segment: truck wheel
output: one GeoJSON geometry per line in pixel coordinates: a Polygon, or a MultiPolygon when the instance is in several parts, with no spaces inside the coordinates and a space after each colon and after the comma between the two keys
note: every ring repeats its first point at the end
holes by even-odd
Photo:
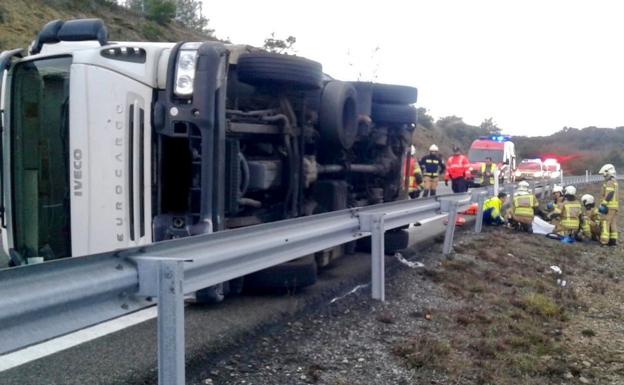
{"type": "Polygon", "coordinates": [[[417,123],[417,109],[409,105],[387,104],[381,104],[375,103],[372,107],[372,118],[374,122],[383,123],[408,124],[417,123]]]}
{"type": "Polygon", "coordinates": [[[196,302],[202,304],[210,304],[219,303],[223,301],[225,297],[227,288],[225,283],[221,283],[216,285],[200,290],[196,292],[196,302]]]}
{"type": "Polygon", "coordinates": [[[324,139],[345,149],[350,149],[355,141],[358,132],[356,90],[351,84],[339,81],[330,81],[324,86],[321,96],[321,101],[319,113],[319,123],[321,135],[324,139]]]}
{"type": "Polygon", "coordinates": [[[314,255],[301,258],[253,273],[245,277],[245,289],[285,289],[309,286],[317,282],[317,266],[314,255]]]}
{"type": "Polygon", "coordinates": [[[322,67],[320,63],[300,57],[266,52],[243,53],[238,59],[237,68],[238,79],[243,82],[258,86],[277,85],[305,90],[321,89],[322,85],[322,67]]]}
{"type": "Polygon", "coordinates": [[[402,85],[380,84],[373,84],[373,101],[378,103],[397,104],[412,104],[417,102],[417,88],[402,85]]]}

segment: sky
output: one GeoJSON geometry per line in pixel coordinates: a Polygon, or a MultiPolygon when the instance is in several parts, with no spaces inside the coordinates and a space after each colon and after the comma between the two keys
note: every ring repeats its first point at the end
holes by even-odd
{"type": "Polygon", "coordinates": [[[296,37],[296,54],[321,62],[326,73],[341,80],[361,80],[410,85],[419,88],[418,106],[427,108],[435,118],[452,115],[460,116],[468,123],[477,125],[490,116],[505,133],[516,135],[547,135],[567,126],[580,128],[588,126],[611,127],[624,126],[624,2],[596,0],[592,1],[427,0],[340,1],[252,0],[204,0],[204,15],[210,19],[209,25],[219,38],[229,38],[232,42],[261,46],[265,38],[274,32],[277,38],[296,37]]]}

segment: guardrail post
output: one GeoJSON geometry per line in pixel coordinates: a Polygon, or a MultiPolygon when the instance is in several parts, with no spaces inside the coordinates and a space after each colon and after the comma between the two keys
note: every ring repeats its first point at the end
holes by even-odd
{"type": "Polygon", "coordinates": [[[477,209],[475,221],[475,232],[479,234],[482,230],[483,220],[483,209],[484,203],[486,199],[486,195],[482,194],[479,194],[477,200],[477,209]]]}
{"type": "Polygon", "coordinates": [[[493,195],[497,195],[499,190],[499,181],[500,171],[496,168],[493,173],[494,183],[493,187],[494,191],[493,195]]]}
{"type": "Polygon", "coordinates": [[[385,257],[384,234],[385,234],[384,219],[385,214],[381,213],[360,214],[360,229],[364,232],[371,232],[371,290],[372,298],[378,300],[385,301],[385,257]]]}
{"type": "Polygon", "coordinates": [[[185,385],[185,353],[184,324],[183,261],[164,261],[160,264],[159,275],[158,318],[158,354],[159,376],[159,385],[185,385]]]}
{"type": "Polygon", "coordinates": [[[448,212],[447,226],[445,236],[443,247],[443,253],[446,257],[451,254],[453,246],[453,241],[456,223],[458,207],[458,202],[453,200],[441,200],[442,207],[442,211],[448,212]]]}
{"type": "Polygon", "coordinates": [[[158,296],[158,316],[157,320],[158,342],[158,385],[185,385],[185,377],[184,294],[183,288],[184,272],[183,264],[188,261],[170,259],[143,257],[137,259],[139,271],[139,295],[151,297],[158,296]]]}

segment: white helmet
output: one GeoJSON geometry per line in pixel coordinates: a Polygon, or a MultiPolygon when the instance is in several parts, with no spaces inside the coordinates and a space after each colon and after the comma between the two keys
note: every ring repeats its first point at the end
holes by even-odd
{"type": "Polygon", "coordinates": [[[572,195],[572,196],[576,195],[577,190],[575,186],[569,185],[570,186],[566,186],[564,192],[565,195],[572,195]]]}
{"type": "Polygon", "coordinates": [[[616,171],[614,166],[611,164],[606,164],[602,166],[598,173],[602,175],[606,178],[607,177],[613,177],[616,175],[616,171]]]}
{"type": "Polygon", "coordinates": [[[559,185],[555,185],[553,188],[552,192],[554,193],[558,192],[562,194],[563,194],[564,188],[563,190],[563,186],[559,185]]]}
{"type": "Polygon", "coordinates": [[[529,187],[530,186],[528,182],[524,181],[522,181],[518,183],[518,190],[521,191],[528,191],[529,187]]]}
{"type": "Polygon", "coordinates": [[[590,205],[591,204],[595,204],[595,200],[593,196],[589,194],[585,194],[581,197],[581,201],[584,206],[590,205]]]}
{"type": "Polygon", "coordinates": [[[434,144],[433,144],[429,147],[429,151],[431,152],[435,152],[439,151],[438,146],[434,144]]]}
{"type": "Polygon", "coordinates": [[[413,156],[416,155],[416,149],[414,145],[411,145],[410,149],[410,153],[412,157],[413,156]]]}

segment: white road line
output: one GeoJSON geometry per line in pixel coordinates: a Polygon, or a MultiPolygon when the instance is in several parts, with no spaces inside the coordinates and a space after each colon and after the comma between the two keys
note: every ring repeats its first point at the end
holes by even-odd
{"type": "Polygon", "coordinates": [[[112,333],[157,317],[157,306],[152,307],[106,322],[60,337],[7,354],[0,356],[0,372],[16,367],[47,356],[112,333]]]}

